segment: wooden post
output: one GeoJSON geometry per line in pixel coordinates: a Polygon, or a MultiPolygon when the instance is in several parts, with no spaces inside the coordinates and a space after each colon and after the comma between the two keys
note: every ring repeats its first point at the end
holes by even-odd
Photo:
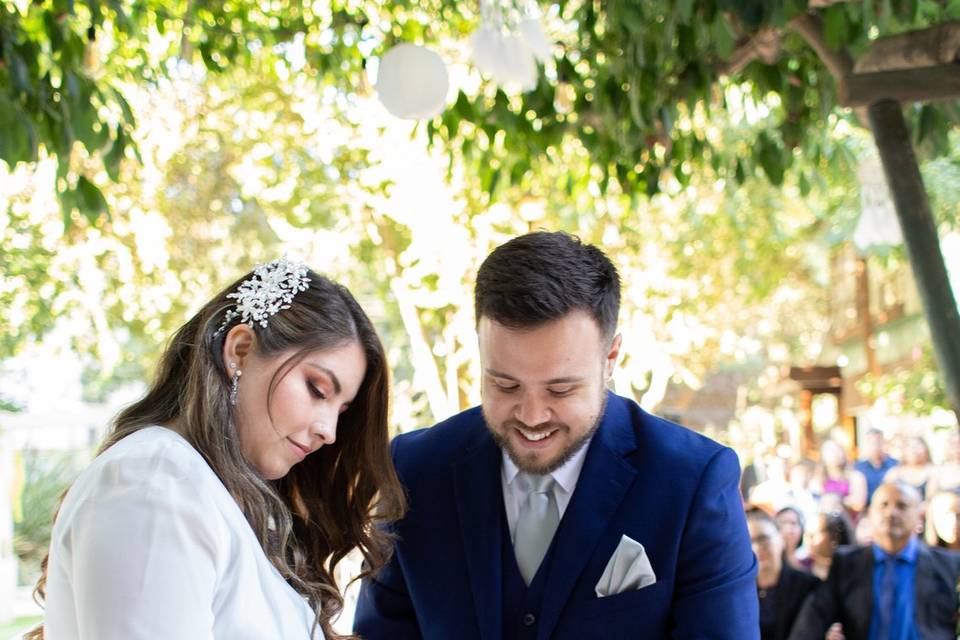
{"type": "Polygon", "coordinates": [[[857,261],[857,288],[856,305],[860,334],[864,342],[864,348],[867,364],[867,371],[872,375],[880,374],[874,344],[874,331],[873,320],[870,309],[869,275],[867,259],[860,257],[857,261]]]}
{"type": "Polygon", "coordinates": [[[816,458],[816,440],[813,427],[812,404],[813,396],[813,392],[804,388],[800,393],[800,407],[801,427],[800,448],[803,456],[812,458],[816,458]]]}
{"type": "Polygon", "coordinates": [[[900,104],[892,101],[882,101],[868,106],[868,116],[891,193],[917,287],[930,330],[935,354],[942,374],[947,395],[955,414],[960,422],[960,314],[949,280],[928,198],[900,104]]]}

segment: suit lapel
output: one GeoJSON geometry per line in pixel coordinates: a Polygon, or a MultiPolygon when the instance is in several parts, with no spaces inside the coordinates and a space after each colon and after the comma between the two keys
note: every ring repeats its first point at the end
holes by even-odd
{"type": "Polygon", "coordinates": [[[847,633],[851,637],[867,637],[872,617],[873,605],[873,571],[874,563],[872,546],[865,546],[850,556],[850,570],[846,574],[852,582],[851,588],[843,590],[847,593],[846,599],[846,608],[852,619],[862,627],[854,633],[847,633]]]}
{"type": "Polygon", "coordinates": [[[539,640],[549,637],[557,623],[564,606],[593,551],[635,478],[638,472],[623,459],[636,445],[631,423],[623,401],[612,394],[608,394],[608,404],[600,426],[591,443],[573,495],[557,531],[553,558],[546,581],[537,636],[539,640]]]}
{"type": "Polygon", "coordinates": [[[944,571],[944,565],[938,564],[932,552],[925,548],[922,544],[918,544],[914,580],[915,601],[914,610],[915,619],[918,629],[922,632],[934,625],[934,621],[927,619],[926,614],[931,608],[925,605],[924,598],[929,598],[943,589],[942,585],[951,585],[953,581],[948,572],[944,571]]]}
{"type": "Polygon", "coordinates": [[[500,513],[503,509],[502,487],[500,480],[500,450],[485,431],[474,447],[452,465],[456,497],[457,510],[475,609],[476,619],[480,629],[480,636],[485,640],[495,640],[502,635],[501,517],[500,513]]]}

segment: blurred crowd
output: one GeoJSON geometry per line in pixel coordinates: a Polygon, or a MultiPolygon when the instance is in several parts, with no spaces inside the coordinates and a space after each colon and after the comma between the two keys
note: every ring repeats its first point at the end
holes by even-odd
{"type": "Polygon", "coordinates": [[[949,433],[935,465],[926,438],[913,436],[887,440],[882,432],[872,429],[861,439],[859,460],[849,460],[843,446],[832,440],[822,441],[818,460],[789,460],[774,453],[758,452],[744,469],[741,484],[754,551],[758,559],[758,594],[760,602],[762,639],[906,639],[936,637],[917,630],[927,623],[934,635],[939,629],[957,629],[957,573],[960,569],[960,432],[949,433]],[[939,590],[948,589],[943,611],[924,605],[925,589],[939,590]],[[850,561],[841,569],[835,565],[837,555],[852,555],[858,549],[862,559],[850,561]],[[881,560],[889,556],[912,571],[901,575],[898,564],[885,569],[881,560]],[[856,581],[863,582],[863,593],[857,593],[856,581]]]}

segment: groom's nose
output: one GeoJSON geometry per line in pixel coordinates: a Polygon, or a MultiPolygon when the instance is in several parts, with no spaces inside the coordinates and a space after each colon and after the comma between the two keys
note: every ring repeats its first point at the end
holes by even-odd
{"type": "Polygon", "coordinates": [[[528,426],[533,427],[548,422],[550,419],[549,405],[535,393],[527,392],[522,395],[515,410],[515,418],[520,422],[528,426]]]}

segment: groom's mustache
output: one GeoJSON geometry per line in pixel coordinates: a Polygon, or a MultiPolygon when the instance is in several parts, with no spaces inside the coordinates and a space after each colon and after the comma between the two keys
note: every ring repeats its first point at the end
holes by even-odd
{"type": "Polygon", "coordinates": [[[559,422],[550,421],[534,425],[528,425],[515,419],[510,419],[501,424],[503,427],[512,428],[518,428],[530,431],[539,432],[548,431],[556,429],[566,429],[568,428],[566,424],[559,422]]]}

